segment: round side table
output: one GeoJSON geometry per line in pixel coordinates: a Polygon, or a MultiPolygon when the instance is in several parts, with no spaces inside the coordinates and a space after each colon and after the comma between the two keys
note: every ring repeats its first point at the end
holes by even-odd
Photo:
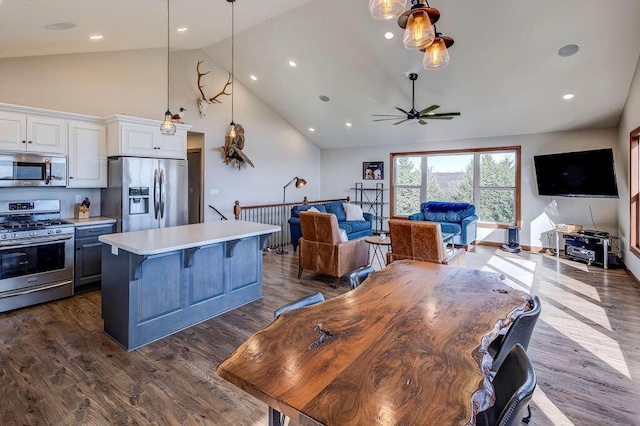
{"type": "Polygon", "coordinates": [[[370,257],[371,261],[371,266],[375,266],[373,265],[374,259],[378,264],[380,270],[386,267],[386,257],[385,259],[386,252],[390,251],[391,247],[391,240],[389,236],[386,236],[385,239],[382,239],[378,236],[365,237],[365,241],[370,244],[370,248],[373,247],[373,255],[370,257]],[[386,251],[383,255],[382,247],[386,247],[386,251]]]}

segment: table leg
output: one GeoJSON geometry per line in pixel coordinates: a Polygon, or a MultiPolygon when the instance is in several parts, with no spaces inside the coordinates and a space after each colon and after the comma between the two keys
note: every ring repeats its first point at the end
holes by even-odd
{"type": "Polygon", "coordinates": [[[271,407],[269,407],[269,426],[283,426],[284,424],[284,417],[280,412],[276,410],[271,407]]]}
{"type": "Polygon", "coordinates": [[[386,264],[382,250],[381,245],[377,244],[372,244],[373,246],[373,254],[371,262],[371,266],[373,266],[374,259],[377,262],[380,269],[384,269],[386,266],[386,264]]]}
{"type": "Polygon", "coordinates": [[[559,232],[556,230],[554,231],[555,237],[555,255],[558,259],[560,256],[559,237],[559,232]]]}

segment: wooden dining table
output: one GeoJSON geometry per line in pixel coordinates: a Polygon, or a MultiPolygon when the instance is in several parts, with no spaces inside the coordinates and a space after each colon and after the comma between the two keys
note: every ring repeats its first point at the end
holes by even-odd
{"type": "Polygon", "coordinates": [[[303,425],[369,425],[373,424],[438,425],[474,425],[476,414],[494,403],[494,390],[489,379],[493,360],[487,352],[488,346],[502,330],[510,326],[513,320],[531,307],[531,296],[506,285],[498,274],[470,269],[408,260],[394,262],[385,269],[373,273],[356,289],[322,303],[284,313],[274,322],[248,339],[218,367],[217,374],[270,406],[270,424],[280,423],[280,413],[303,425]]]}

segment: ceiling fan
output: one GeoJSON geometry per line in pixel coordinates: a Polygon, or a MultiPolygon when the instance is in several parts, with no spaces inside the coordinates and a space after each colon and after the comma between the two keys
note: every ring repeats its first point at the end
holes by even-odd
{"type": "Polygon", "coordinates": [[[381,121],[385,121],[403,119],[392,124],[396,125],[409,120],[417,120],[422,125],[429,124],[424,120],[429,119],[451,120],[455,116],[459,116],[461,112],[437,113],[431,112],[440,107],[437,105],[433,105],[420,111],[416,110],[415,105],[415,81],[418,77],[417,73],[412,73],[408,76],[412,83],[412,106],[410,111],[406,111],[398,107],[394,107],[405,115],[401,115],[395,114],[396,115],[385,114],[383,115],[375,114],[371,116],[376,117],[386,117],[384,118],[373,119],[374,122],[381,121]]]}

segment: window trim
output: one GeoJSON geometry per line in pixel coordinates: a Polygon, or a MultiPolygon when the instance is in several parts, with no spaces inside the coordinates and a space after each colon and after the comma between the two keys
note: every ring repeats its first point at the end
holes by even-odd
{"type": "Polygon", "coordinates": [[[636,257],[640,258],[640,127],[639,127],[630,132],[630,163],[629,184],[630,206],[630,240],[629,249],[636,257]]]}
{"type": "MultiPolygon", "coordinates": [[[[515,201],[515,226],[522,228],[521,205],[521,146],[505,146],[503,147],[471,148],[467,149],[442,150],[393,152],[390,153],[390,182],[389,215],[391,219],[402,218],[406,218],[406,216],[395,215],[395,156],[418,156],[450,154],[466,154],[487,153],[509,151],[515,151],[516,162],[515,201]]],[[[478,227],[496,229],[507,229],[513,225],[488,222],[482,222],[478,221],[478,227]]],[[[475,192],[480,190],[480,186],[474,184],[474,199],[476,196],[475,192]]],[[[477,179],[474,175],[474,181],[479,182],[479,175],[477,179]]],[[[640,248],[638,254],[640,257],[640,248]]],[[[485,189],[490,187],[482,187],[485,189]]]]}

